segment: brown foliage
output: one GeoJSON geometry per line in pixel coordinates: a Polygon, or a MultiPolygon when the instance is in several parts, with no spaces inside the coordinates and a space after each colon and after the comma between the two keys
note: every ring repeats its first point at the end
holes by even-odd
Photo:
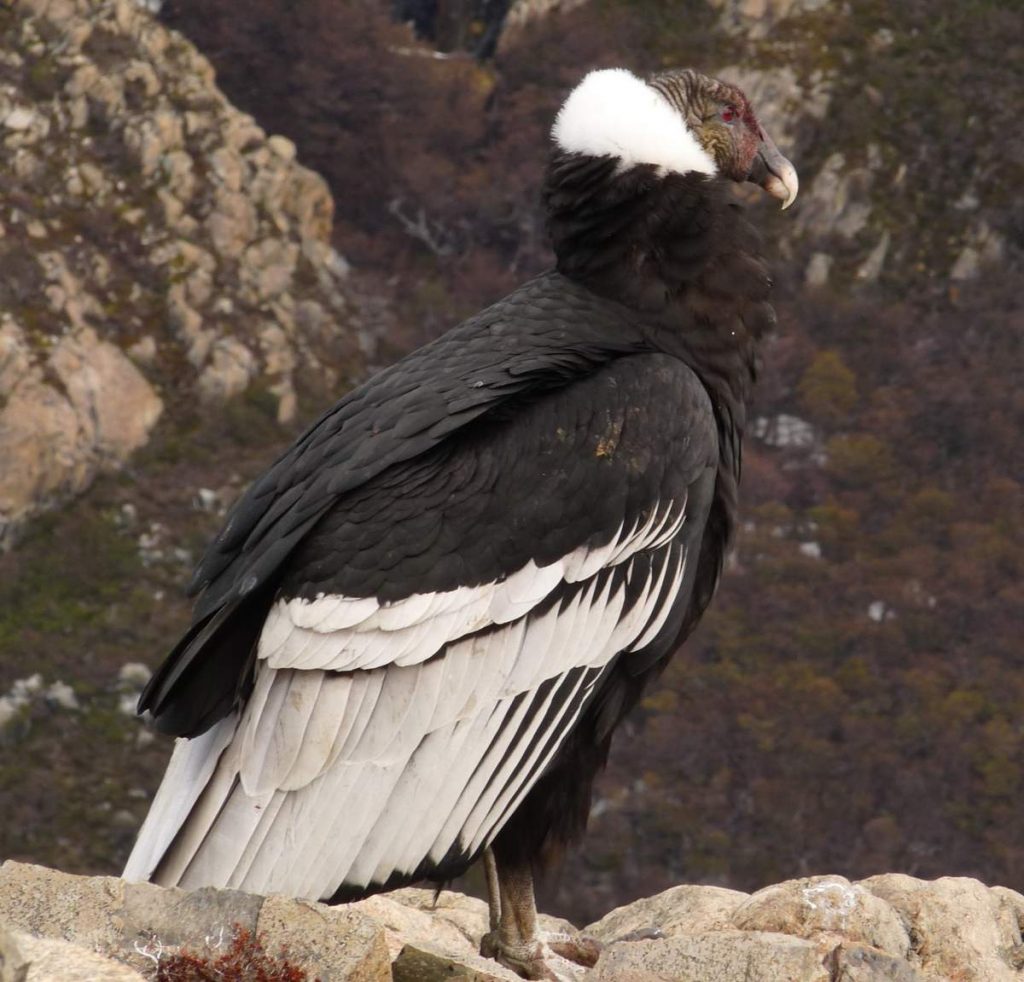
{"type": "Polygon", "coordinates": [[[185,950],[159,961],[156,973],[156,982],[308,982],[307,972],[289,962],[287,949],[283,949],[275,958],[267,954],[260,939],[236,923],[233,929],[231,942],[226,952],[218,956],[196,953],[185,950]]]}

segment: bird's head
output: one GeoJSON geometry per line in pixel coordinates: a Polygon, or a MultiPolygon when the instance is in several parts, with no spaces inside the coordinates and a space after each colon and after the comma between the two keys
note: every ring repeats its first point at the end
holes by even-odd
{"type": "Polygon", "coordinates": [[[789,207],[799,191],[797,173],[762,127],[748,99],[738,87],[688,69],[660,73],[644,80],[621,68],[591,71],[567,98],[551,131],[556,144],[562,151],[620,158],[622,170],[641,164],[654,165],[668,172],[719,175],[738,182],[753,181],[789,207]]]}

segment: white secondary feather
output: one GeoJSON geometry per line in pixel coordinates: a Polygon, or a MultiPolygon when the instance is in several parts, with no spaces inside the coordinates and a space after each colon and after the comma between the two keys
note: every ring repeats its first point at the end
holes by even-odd
{"type": "Polygon", "coordinates": [[[631,642],[626,650],[639,650],[651,643],[664,626],[678,592],[684,576],[687,558],[681,552],[675,564],[672,578],[667,589],[662,590],[667,571],[672,563],[666,559],[657,587],[651,592],[657,605],[652,616],[648,618],[647,626],[639,638],[631,642]]]}
{"type": "Polygon", "coordinates": [[[590,72],[571,93],[559,111],[552,129],[552,138],[562,150],[594,156],[609,155],[620,158],[622,169],[641,164],[651,164],[679,174],[694,172],[710,175],[717,173],[714,161],[701,146],[678,111],[657,91],[625,69],[605,69],[590,72]]]}
{"type": "MultiPolygon", "coordinates": [[[[585,699],[580,697],[580,690],[584,688],[584,679],[582,675],[562,704],[557,714],[546,721],[546,729],[536,735],[528,754],[516,762],[516,766],[506,772],[504,786],[485,814],[481,814],[474,829],[470,823],[476,814],[472,815],[463,836],[463,843],[468,838],[469,851],[474,852],[488,843],[493,835],[500,829],[503,819],[512,813],[532,787],[533,782],[530,778],[542,775],[563,742],[561,738],[551,739],[556,730],[566,734],[571,731],[585,704],[585,699]]],[[[585,686],[586,695],[593,687],[593,681],[585,686]]]]}
{"type": "Polygon", "coordinates": [[[602,568],[623,563],[636,553],[661,546],[677,534],[685,515],[685,501],[657,504],[625,534],[622,525],[605,545],[578,548],[556,562],[540,567],[531,561],[501,581],[429,594],[417,594],[389,604],[381,604],[372,598],[351,598],[335,595],[321,595],[313,600],[298,598],[277,601],[269,613],[259,640],[258,656],[273,668],[324,669],[339,671],[379,668],[389,664],[410,665],[432,658],[450,642],[496,624],[510,623],[536,607],[563,582],[572,583],[588,580],[602,568]]]}
{"type": "Polygon", "coordinates": [[[543,568],[531,562],[500,582],[408,598],[392,604],[342,597],[280,601],[273,606],[261,636],[254,688],[239,720],[226,720],[197,740],[180,742],[125,875],[141,880],[157,869],[156,881],[191,888],[206,884],[327,899],[344,883],[355,887],[381,882],[457,852],[475,851],[493,838],[552,760],[584,707],[601,671],[619,652],[638,649],[660,630],[684,579],[684,555],[668,541],[684,522],[682,505],[658,505],[627,533],[623,527],[604,545],[581,549],[543,568]],[[567,584],[579,583],[562,601],[548,599],[567,584]],[[626,584],[643,578],[628,608],[626,584]]]}
{"type": "Polygon", "coordinates": [[[230,744],[239,720],[233,715],[224,719],[200,736],[190,740],[178,739],[163,779],[151,806],[123,874],[124,878],[133,881],[143,881],[149,878],[211,778],[223,751],[230,744]]]}
{"type": "Polygon", "coordinates": [[[594,575],[602,568],[610,564],[610,559],[620,547],[624,527],[621,523],[619,528],[606,544],[593,547],[584,547],[577,549],[563,560],[564,566],[564,578],[566,582],[573,583],[587,579],[594,575]]]}

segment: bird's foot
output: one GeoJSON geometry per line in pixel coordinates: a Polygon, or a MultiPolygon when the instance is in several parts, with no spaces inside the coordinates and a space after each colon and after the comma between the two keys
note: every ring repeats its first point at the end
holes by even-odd
{"type": "Polygon", "coordinates": [[[483,956],[493,958],[525,979],[549,982],[580,982],[586,970],[595,964],[603,945],[595,939],[583,935],[563,933],[541,933],[532,941],[516,944],[510,944],[501,940],[497,931],[493,931],[482,938],[480,951],[483,956]]]}

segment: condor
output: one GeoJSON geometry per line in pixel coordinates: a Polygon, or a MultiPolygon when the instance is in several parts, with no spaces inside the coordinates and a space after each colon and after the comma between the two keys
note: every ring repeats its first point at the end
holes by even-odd
{"type": "Polygon", "coordinates": [[[797,194],[797,177],[736,87],[685,69],[642,79],[622,69],[589,73],[569,96],[557,116],[543,194],[556,267],[366,382],[327,411],[240,499],[199,565],[190,589],[198,596],[193,625],[154,676],[139,701],[158,729],[181,737],[123,875],[188,888],[211,885],[339,902],[420,880],[446,881],[483,857],[488,865],[493,930],[484,947],[527,978],[566,978],[592,955],[585,942],[553,944],[537,931],[531,874],[547,855],[583,834],[594,776],[605,761],[613,731],[699,619],[714,593],[734,521],[746,400],[755,375],[757,341],[775,323],[757,235],[733,200],[728,182],[753,181],[788,206],[797,194]]]}

